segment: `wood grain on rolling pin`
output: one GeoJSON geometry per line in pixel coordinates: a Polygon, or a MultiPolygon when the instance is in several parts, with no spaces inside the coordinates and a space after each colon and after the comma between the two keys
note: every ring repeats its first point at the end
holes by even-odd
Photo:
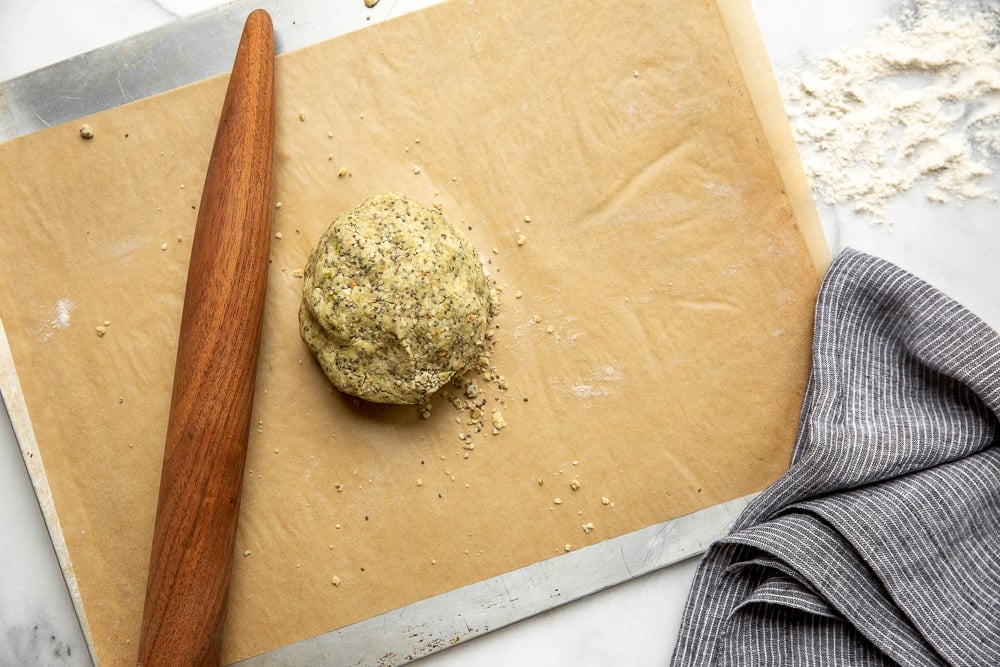
{"type": "Polygon", "coordinates": [[[269,243],[274,114],[273,109],[274,46],[271,18],[260,9],[248,16],[234,64],[207,173],[195,231],[183,309],[140,642],[139,665],[202,665],[219,663],[254,386],[264,300],[269,243]]]}

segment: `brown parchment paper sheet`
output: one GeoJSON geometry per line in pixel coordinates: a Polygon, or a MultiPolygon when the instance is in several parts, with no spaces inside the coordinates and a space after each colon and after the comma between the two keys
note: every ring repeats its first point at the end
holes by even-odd
{"type": "MultiPolygon", "coordinates": [[[[776,96],[762,48],[736,49],[758,74],[745,79],[730,38],[734,25],[713,2],[547,3],[517,1],[448,3],[290,54],[278,59],[274,232],[263,340],[225,643],[225,661],[251,656],[525,565],[759,490],[778,477],[787,465],[808,370],[813,302],[826,251],[808,202],[789,200],[804,187],[794,151],[762,127],[784,127],[783,114],[758,102],[776,96]],[[510,389],[480,382],[491,407],[499,407],[509,425],[499,435],[472,433],[473,449],[464,449],[465,416],[438,395],[429,421],[412,408],[359,405],[333,392],[298,336],[296,314],[302,281],[293,274],[332,218],[374,193],[393,190],[441,207],[473,239],[503,293],[493,360],[510,389]]],[[[5,208],[0,249],[0,309],[98,659],[107,666],[134,662],[191,233],[226,81],[223,76],[84,119],[95,128],[95,139],[83,141],[74,122],[0,145],[0,192],[5,208]]]]}

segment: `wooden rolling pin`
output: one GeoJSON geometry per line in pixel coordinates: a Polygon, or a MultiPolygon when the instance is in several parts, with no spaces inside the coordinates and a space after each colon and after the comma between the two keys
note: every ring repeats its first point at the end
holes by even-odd
{"type": "Polygon", "coordinates": [[[225,98],[208,169],[195,230],[183,310],[143,616],[138,665],[219,665],[251,411],[265,292],[270,236],[274,114],[273,93],[274,54],[272,21],[264,10],[255,10],[246,21],[225,98]]]}

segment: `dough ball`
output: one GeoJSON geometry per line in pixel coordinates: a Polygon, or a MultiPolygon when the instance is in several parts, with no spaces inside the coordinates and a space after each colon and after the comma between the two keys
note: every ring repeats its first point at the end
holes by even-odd
{"type": "Polygon", "coordinates": [[[398,194],[380,194],[333,221],[310,255],[304,274],[303,298],[299,313],[300,332],[333,385],[343,392],[377,403],[413,404],[422,402],[453,377],[473,367],[483,350],[493,302],[490,287],[478,255],[471,243],[436,210],[425,207],[398,194]]]}

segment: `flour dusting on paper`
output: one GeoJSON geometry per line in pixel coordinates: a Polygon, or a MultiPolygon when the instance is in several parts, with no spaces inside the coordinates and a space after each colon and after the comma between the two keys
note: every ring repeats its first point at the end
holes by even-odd
{"type": "Polygon", "coordinates": [[[71,314],[76,305],[73,301],[67,298],[64,298],[57,301],[51,310],[46,309],[42,312],[48,311],[43,322],[36,325],[40,328],[39,337],[39,341],[46,341],[52,336],[52,330],[65,330],[70,326],[71,314]]]}
{"type": "Polygon", "coordinates": [[[992,5],[978,10],[938,0],[910,0],[897,19],[882,19],[861,47],[834,54],[806,65],[782,82],[794,137],[804,153],[807,174],[817,198],[830,205],[846,204],[874,223],[888,223],[888,202],[919,184],[930,186],[928,198],[937,202],[960,202],[978,198],[997,200],[997,193],[986,181],[993,173],[988,160],[1000,153],[1000,47],[998,43],[1000,9],[992,5]]]}
{"type": "Polygon", "coordinates": [[[51,328],[64,329],[69,328],[71,312],[76,304],[67,299],[60,299],[57,303],[55,309],[55,318],[50,322],[51,328]]]}
{"type": "Polygon", "coordinates": [[[609,384],[618,382],[623,379],[623,375],[621,371],[612,366],[605,365],[597,368],[590,375],[586,383],[579,383],[572,385],[571,390],[572,394],[577,398],[590,398],[611,395],[613,391],[609,384]]]}

